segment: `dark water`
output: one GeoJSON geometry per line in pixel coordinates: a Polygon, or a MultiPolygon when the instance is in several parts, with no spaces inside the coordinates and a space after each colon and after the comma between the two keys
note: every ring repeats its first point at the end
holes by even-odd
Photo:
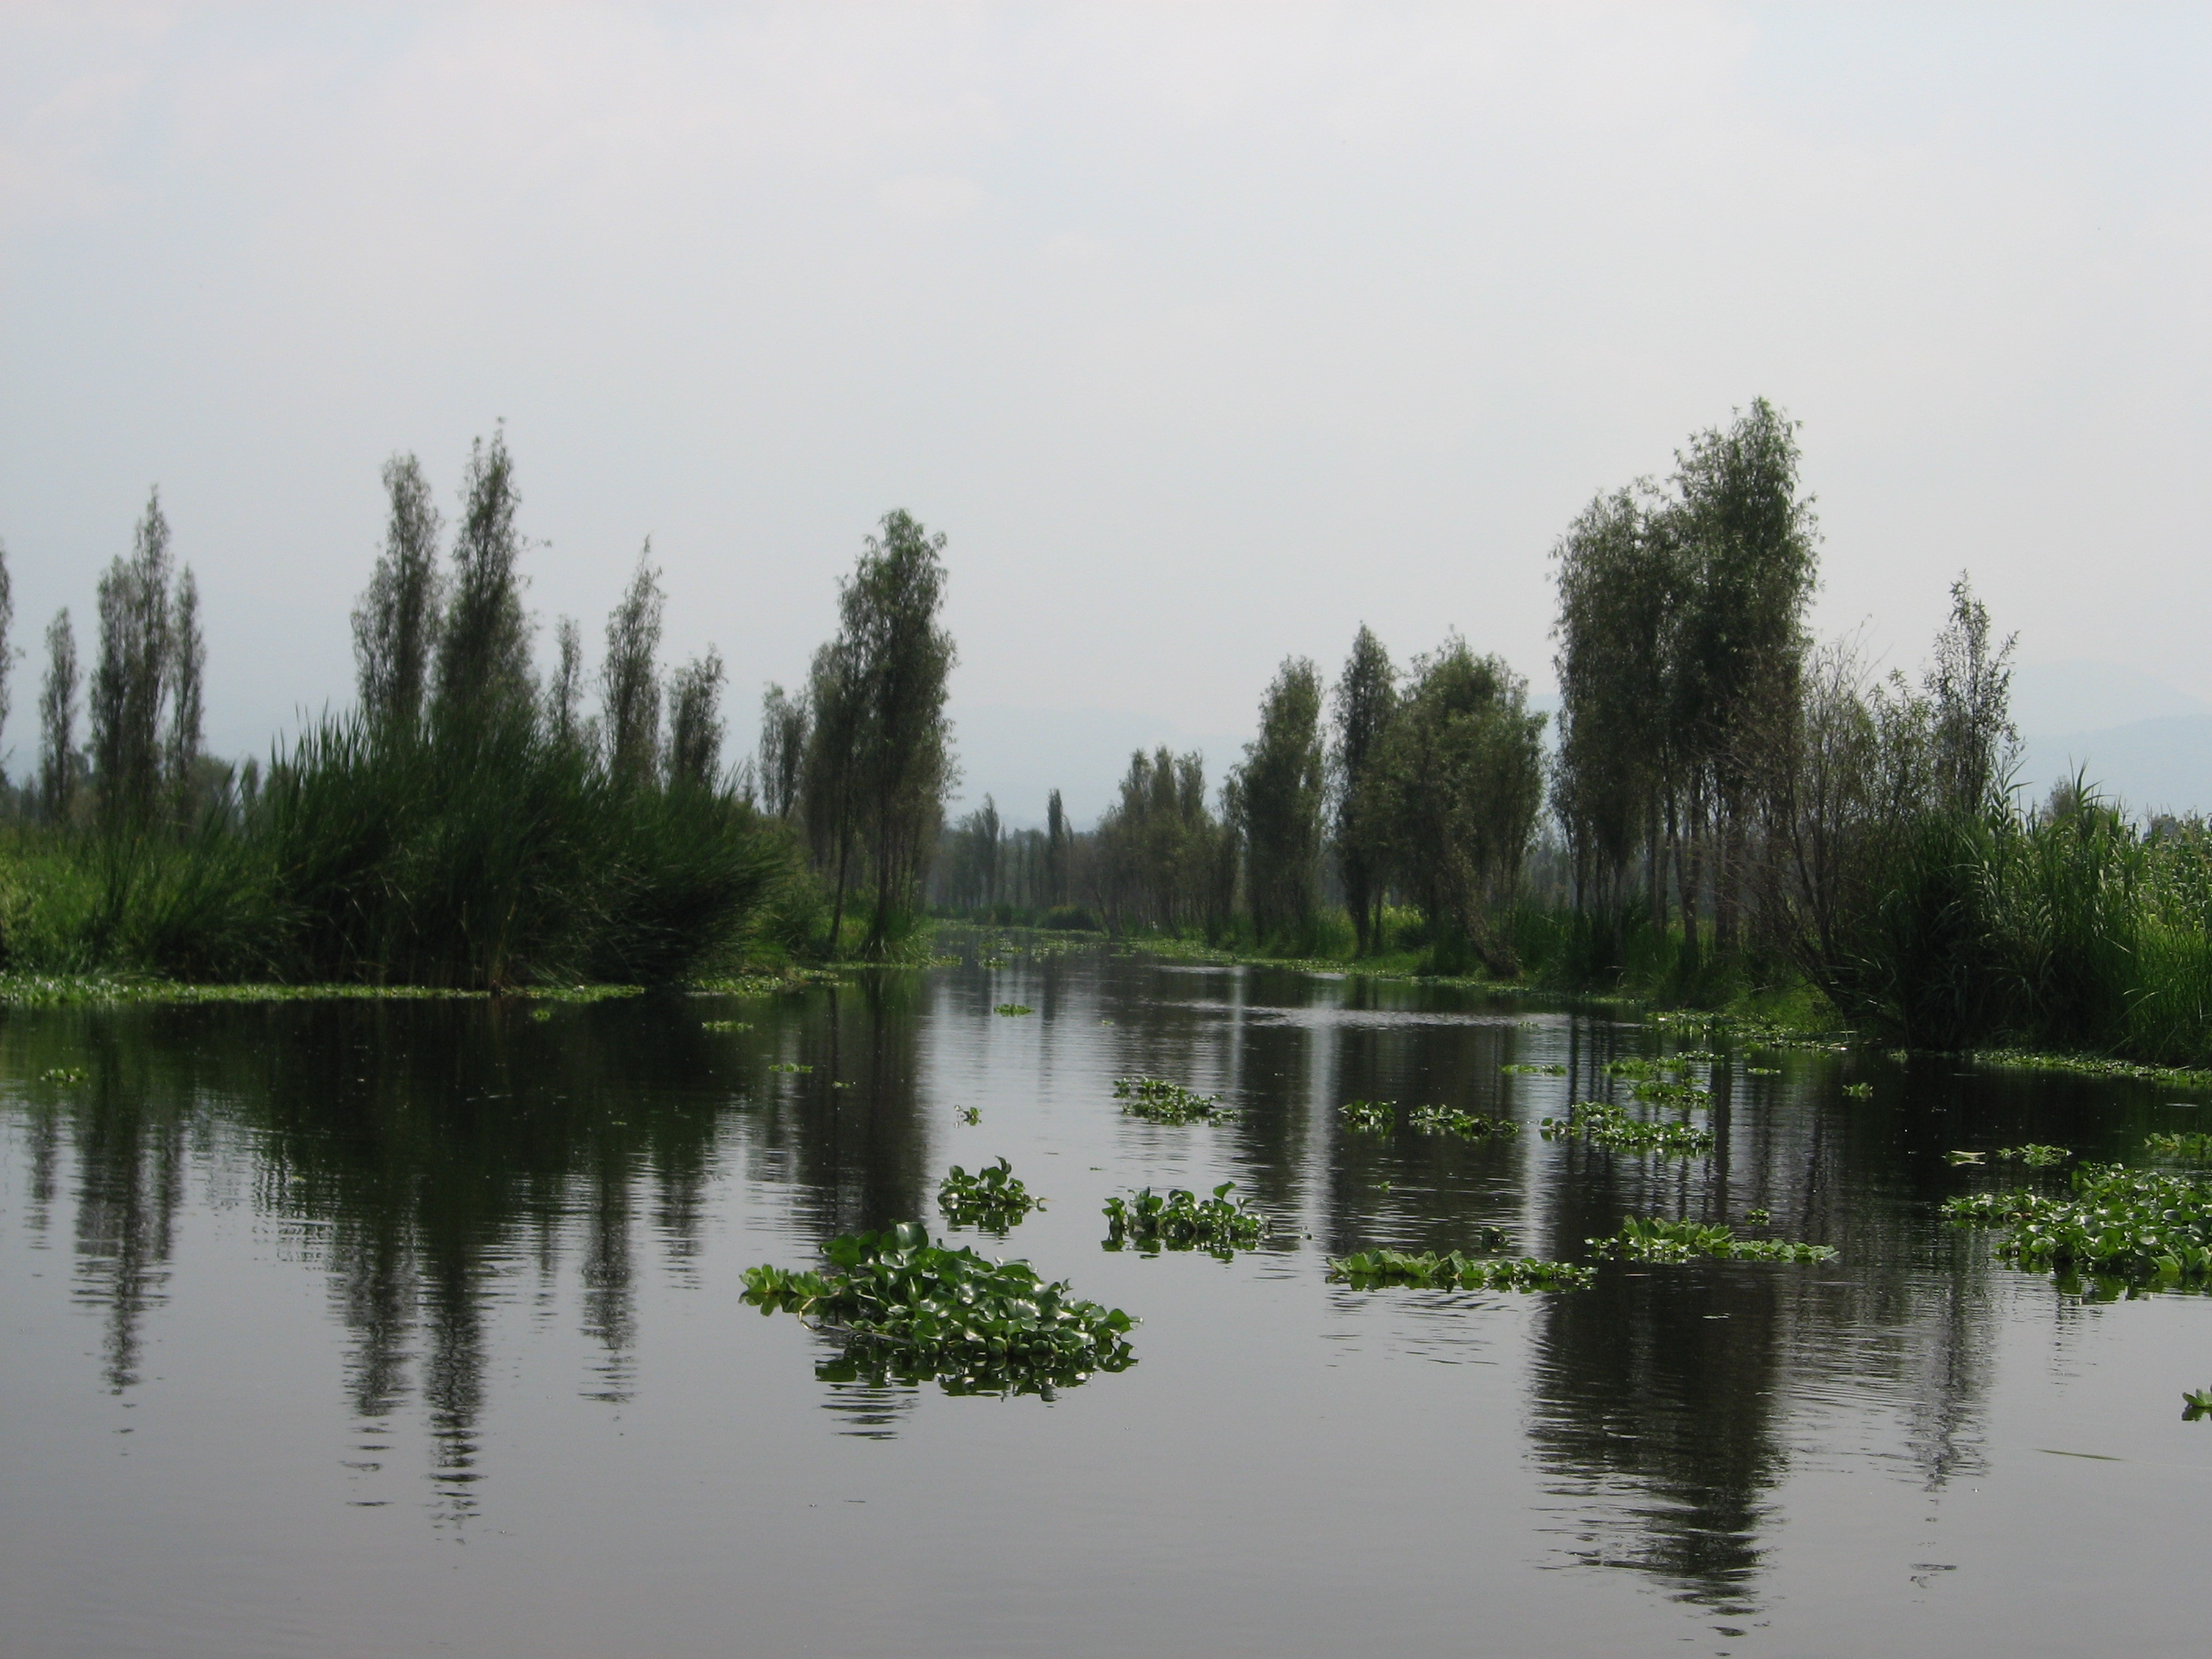
{"type": "Polygon", "coordinates": [[[10,1656],[477,1655],[2201,1654],[2211,1641],[2200,1528],[2212,1500],[2212,1423],[2180,1420],[2180,1391],[2212,1384],[2212,1300],[2089,1301],[1991,1262],[1986,1238],[1939,1224],[1937,1201],[1993,1176],[1944,1163],[1945,1150],[2044,1139],[2108,1158],[2205,1115],[2154,1087],[1987,1074],[1868,1054],[1741,1054],[1715,1078],[1719,1156],[1664,1161],[1554,1141],[1346,1134],[1334,1108],[1357,1096],[1539,1117],[1607,1087],[1596,1067],[1663,1041],[1656,1031],[1413,987],[1076,955],[943,969],[761,1000],[682,999],[557,1007],[416,1002],[9,1011],[0,1025],[0,1650],[10,1656]],[[1136,1366],[1041,1401],[823,1379],[829,1340],[739,1303],[744,1267],[803,1263],[834,1232],[928,1214],[944,1169],[1004,1154],[1050,1205],[998,1246],[1139,1317],[1136,1366]],[[1752,1205],[1842,1255],[1824,1266],[1607,1267],[1594,1291],[1553,1296],[1352,1291],[1325,1281],[1323,1255],[1375,1243],[1444,1249],[1497,1222],[1531,1254],[1575,1256],[1629,1211],[1734,1218],[1752,1205]],[[1274,1243],[1235,1260],[1103,1252],[1100,1201],[1127,1187],[1231,1180],[1279,1220],[1274,1243]],[[1117,1112],[1110,1079],[1142,1071],[1220,1091],[1242,1115],[1219,1127],[1146,1125],[1117,1112]],[[1502,1075],[1504,1062],[1565,1063],[1571,1078],[1502,1075]]]}

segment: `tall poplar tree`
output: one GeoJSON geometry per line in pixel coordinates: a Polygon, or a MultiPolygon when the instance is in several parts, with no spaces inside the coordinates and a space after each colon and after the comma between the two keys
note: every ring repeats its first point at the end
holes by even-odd
{"type": "Polygon", "coordinates": [[[672,677],[668,690],[670,737],[666,765],[671,785],[704,788],[712,785],[720,769],[724,727],[719,708],[726,670],[718,652],[710,646],[705,653],[678,669],[672,677]]]}
{"type": "Polygon", "coordinates": [[[1324,799],[1324,758],[1321,729],[1322,695],[1321,676],[1310,659],[1286,658],[1261,701],[1258,736],[1247,747],[1240,773],[1248,898],[1255,935],[1262,941],[1309,929],[1316,907],[1324,799]]]}
{"type": "Polygon", "coordinates": [[[161,802],[163,754],[161,716],[171,665],[170,530],[155,490],[136,532],[131,557],[117,557],[99,581],[100,654],[92,676],[90,712],[101,823],[110,833],[132,833],[151,825],[161,802]]]}
{"type": "Polygon", "coordinates": [[[49,821],[65,825],[71,817],[78,772],[76,727],[80,678],[74,630],[66,606],[58,611],[46,630],[48,661],[40,695],[40,790],[42,807],[49,821]]]}
{"type": "Polygon", "coordinates": [[[601,706],[610,772],[617,783],[634,787],[651,779],[659,764],[659,689],[656,664],[665,605],[657,568],[651,563],[649,538],[641,553],[631,584],[607,622],[605,657],[601,678],[601,706]]]}
{"type": "Polygon", "coordinates": [[[414,736],[420,729],[441,629],[443,583],[437,562],[441,520],[416,457],[394,454],[382,470],[389,504],[385,543],[367,589],[353,610],[352,618],[361,708],[372,726],[384,732],[414,736]]]}
{"type": "Polygon", "coordinates": [[[438,645],[434,717],[443,729],[453,732],[530,711],[533,702],[528,624],[521,599],[524,579],[518,569],[523,543],[515,522],[520,501],[502,426],[487,445],[481,438],[473,443],[462,489],[462,514],[455,532],[450,596],[438,645]]]}
{"type": "Polygon", "coordinates": [[[811,723],[808,695],[803,690],[795,696],[787,695],[781,685],[770,682],[765,689],[762,704],[758,769],[764,810],[772,817],[788,819],[799,808],[811,723]]]}
{"type": "Polygon", "coordinates": [[[1354,924],[1357,954],[1365,955],[1380,943],[1380,909],[1385,888],[1387,841],[1376,794],[1382,741],[1395,706],[1395,672],[1379,638],[1362,623],[1334,692],[1334,740],[1329,755],[1334,803],[1334,845],[1347,908],[1354,924]]]}
{"type": "Polygon", "coordinates": [[[190,828],[196,805],[197,772],[204,745],[204,685],[205,647],[200,623],[197,584],[189,565],[179,574],[172,610],[169,641],[172,665],[166,769],[175,820],[180,828],[190,828]]]}

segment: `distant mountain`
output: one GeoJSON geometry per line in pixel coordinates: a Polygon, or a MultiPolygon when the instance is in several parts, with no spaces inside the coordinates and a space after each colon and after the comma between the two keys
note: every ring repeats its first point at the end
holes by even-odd
{"type": "Polygon", "coordinates": [[[2078,770],[2101,794],[2121,801],[2136,814],[2212,812],[2212,714],[2179,714],[2130,722],[2096,731],[2024,738],[2026,755],[2018,776],[2033,799],[2044,799],[2054,782],[2071,780],[2078,770]]]}

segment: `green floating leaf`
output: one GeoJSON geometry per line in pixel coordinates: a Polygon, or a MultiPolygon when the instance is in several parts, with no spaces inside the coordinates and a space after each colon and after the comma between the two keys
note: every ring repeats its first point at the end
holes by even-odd
{"type": "Polygon", "coordinates": [[[2212,1185],[2182,1176],[2112,1165],[2084,1164],[2076,1167],[2065,1195],[2018,1190],[1962,1195],[1946,1201],[1942,1213],[1954,1223],[2005,1228],[1997,1254],[2025,1268],[2051,1272],[2065,1280],[2084,1276],[2139,1290],[2179,1285],[2203,1286],[2212,1277],[2212,1185]]]}
{"type": "Polygon", "coordinates": [[[1339,1109],[1347,1128],[1361,1133],[1385,1133],[1390,1129],[1395,1121],[1395,1103],[1359,1100],[1344,1103],[1339,1109]]]}
{"type": "MultiPolygon", "coordinates": [[[[1516,1260],[1478,1260],[1459,1252],[1413,1254],[1379,1248],[1328,1261],[1329,1277],[1361,1290],[1386,1285],[1471,1290],[1560,1291],[1588,1288],[1595,1280],[1594,1269],[1573,1264],[1529,1258],[1516,1260]]],[[[1483,1228],[1476,1249],[1504,1249],[1504,1236],[1500,1229],[1483,1228]]]]}
{"type": "Polygon", "coordinates": [[[1025,1217],[1031,1209],[1042,1207],[1042,1201],[1030,1195],[1019,1178],[1013,1176],[1009,1161],[1002,1157],[994,1164],[982,1166],[974,1176],[955,1164],[939,1188],[938,1205],[956,1224],[969,1224],[1002,1234],[1025,1217]]]}
{"type": "Polygon", "coordinates": [[[1546,1139],[1583,1139],[1593,1144],[1618,1150],[1656,1152],[1663,1155],[1685,1156],[1711,1152],[1716,1145],[1712,1130],[1683,1122],[1650,1121],[1632,1117],[1625,1107],[1611,1103],[1588,1102],[1573,1104],[1567,1120],[1543,1119],[1539,1132],[1546,1139]]]}
{"type": "Polygon", "coordinates": [[[1127,1199],[1109,1197],[1103,1209],[1109,1231],[1105,1248],[1117,1249],[1129,1243],[1146,1251],[1202,1249],[1227,1261],[1237,1248],[1255,1246],[1268,1231],[1267,1218],[1251,1210],[1243,1200],[1230,1198],[1235,1184],[1232,1181],[1215,1187],[1210,1198],[1200,1200],[1188,1189],[1171,1188],[1164,1195],[1147,1188],[1139,1188],[1127,1199]]]}
{"type": "MultiPolygon", "coordinates": [[[[1625,1216],[1620,1232],[1611,1237],[1585,1240],[1595,1255],[1649,1262],[1681,1262],[1700,1256],[1723,1260],[1814,1262],[1832,1259],[1838,1253],[1832,1247],[1788,1240],[1751,1240],[1738,1238],[1727,1225],[1625,1216]]],[[[1753,1211],[1746,1218],[1771,1219],[1765,1211],[1753,1211]]]]}
{"type": "Polygon", "coordinates": [[[1415,1130],[1426,1133],[1452,1133],[1468,1138],[1503,1137],[1518,1133],[1519,1125],[1512,1120],[1484,1115],[1438,1105],[1419,1108],[1410,1114],[1409,1123],[1415,1130]]]}
{"type": "Polygon", "coordinates": [[[841,1236],[824,1247],[828,1272],[793,1271],[766,1265],[746,1271],[744,1299],[768,1313],[787,1311],[811,1316],[848,1339],[845,1359],[824,1370],[935,1378],[954,1393],[1045,1394],[1083,1382],[1097,1370],[1120,1371],[1134,1361],[1127,1337],[1135,1322],[1123,1311],[1071,1296],[1066,1282],[1043,1282],[1026,1261],[993,1261],[969,1249],[933,1244],[919,1224],[898,1223],[883,1231],[841,1236]]]}
{"type": "Polygon", "coordinates": [[[1115,1079],[1113,1092],[1124,1102],[1122,1109],[1130,1115],[1156,1122],[1182,1123],[1194,1121],[1219,1121],[1235,1116],[1233,1112],[1222,1107],[1218,1097],[1203,1097],[1182,1085],[1163,1079],[1141,1076],[1115,1079]]]}
{"type": "Polygon", "coordinates": [[[1033,1013],[1033,1009],[1025,1005],[1006,1003],[995,1006],[994,1012],[996,1015],[1009,1017],[1028,1016],[1033,1013]]]}

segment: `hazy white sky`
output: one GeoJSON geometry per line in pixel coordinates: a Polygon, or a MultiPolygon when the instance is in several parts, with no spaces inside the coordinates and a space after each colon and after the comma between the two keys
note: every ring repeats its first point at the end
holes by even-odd
{"type": "MultiPolygon", "coordinates": [[[[24,645],[66,603],[87,636],[94,583],[157,481],[208,615],[210,743],[237,753],[352,689],[347,611],[375,551],[383,458],[416,450],[449,505],[469,440],[504,416],[520,473],[535,608],[599,627],[647,533],[668,574],[672,657],[715,642],[732,665],[734,737],[749,742],[759,682],[799,678],[862,535],[894,505],[949,532],[956,687],[976,790],[1101,764],[1081,743],[1001,762],[1008,709],[1062,710],[1111,757],[1125,740],[1247,731],[1258,691],[1286,652],[1336,665],[1363,617],[1402,656],[1456,628],[1549,686],[1549,546],[1594,490],[1665,468],[1685,434],[1762,394],[1798,416],[1826,538],[1819,622],[1916,663],[1963,566],[2030,658],[2118,660],[2211,696],[2212,534],[2203,506],[2212,398],[2212,11],[2201,7],[1143,5],[1042,6],[0,9],[0,507],[24,645]]],[[[32,753],[35,651],[16,676],[15,765],[32,753]]]]}

